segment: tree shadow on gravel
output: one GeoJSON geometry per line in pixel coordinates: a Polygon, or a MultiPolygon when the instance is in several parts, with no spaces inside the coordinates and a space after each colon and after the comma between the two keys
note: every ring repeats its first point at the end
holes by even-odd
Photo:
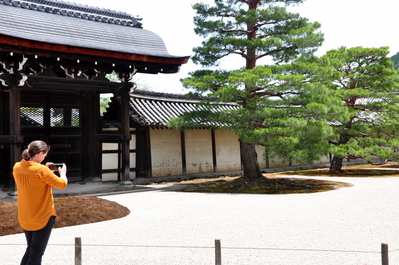
{"type": "Polygon", "coordinates": [[[395,177],[399,176],[399,165],[396,163],[389,163],[382,165],[373,165],[369,164],[344,167],[342,171],[331,171],[328,169],[318,169],[290,171],[268,174],[264,174],[265,178],[263,179],[252,180],[240,177],[231,177],[208,179],[200,179],[181,182],[175,184],[186,185],[188,186],[180,191],[187,192],[223,193],[261,194],[282,194],[305,193],[312,193],[329,191],[345,187],[349,187],[353,185],[344,182],[325,180],[306,178],[303,176],[318,177],[395,177]]]}

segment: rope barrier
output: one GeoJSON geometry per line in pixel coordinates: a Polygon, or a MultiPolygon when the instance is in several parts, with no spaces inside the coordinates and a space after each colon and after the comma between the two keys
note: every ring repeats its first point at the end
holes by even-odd
{"type": "MultiPolygon", "coordinates": [[[[317,249],[297,249],[291,248],[267,248],[245,247],[230,247],[222,246],[221,249],[240,250],[251,250],[274,251],[301,251],[306,252],[304,251],[311,252],[330,252],[353,253],[363,253],[378,254],[382,252],[378,251],[356,250],[339,250],[317,249]]],[[[210,247],[202,246],[175,246],[143,245],[111,245],[89,244],[82,244],[82,247],[115,247],[146,248],[163,248],[198,249],[214,249],[214,246],[210,247]]],[[[76,246],[73,244],[48,244],[48,246],[76,246]]],[[[18,246],[26,246],[26,244],[1,244],[0,242],[0,246],[11,246],[9,245],[18,246]]],[[[399,249],[396,249],[388,251],[391,252],[399,251],[399,249]]]]}

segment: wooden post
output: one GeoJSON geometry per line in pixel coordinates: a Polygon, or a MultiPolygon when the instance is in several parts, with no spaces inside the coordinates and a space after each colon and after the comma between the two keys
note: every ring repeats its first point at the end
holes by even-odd
{"type": "Polygon", "coordinates": [[[152,178],[152,167],[151,156],[150,133],[150,129],[147,127],[141,126],[136,128],[136,175],[139,177],[152,178]]]}
{"type": "Polygon", "coordinates": [[[221,265],[221,244],[219,239],[216,239],[215,242],[215,265],[221,265]]]}
{"type": "MultiPolygon", "coordinates": [[[[21,98],[21,89],[18,85],[13,85],[10,89],[10,134],[13,138],[13,142],[11,144],[11,169],[15,163],[21,160],[21,145],[22,141],[21,130],[20,116],[21,98]]],[[[10,175],[11,183],[11,191],[7,194],[10,196],[16,196],[17,194],[16,185],[13,177],[10,175]]]]}
{"type": "Polygon", "coordinates": [[[386,244],[381,244],[381,249],[382,261],[382,265],[389,265],[388,252],[388,245],[386,244]]]}
{"type": "Polygon", "coordinates": [[[217,172],[217,157],[216,142],[215,129],[212,129],[211,132],[211,138],[212,152],[213,168],[213,172],[217,172]]]}
{"type": "Polygon", "coordinates": [[[121,155],[122,161],[122,178],[119,184],[124,185],[130,185],[134,184],[130,180],[130,124],[130,120],[129,107],[130,97],[129,92],[130,88],[129,83],[125,83],[121,88],[119,95],[121,99],[121,134],[124,136],[121,142],[122,148],[121,155]]]}
{"type": "Polygon", "coordinates": [[[82,265],[82,247],[81,238],[79,237],[75,237],[75,265],[82,265]]]}
{"type": "Polygon", "coordinates": [[[182,174],[186,174],[187,170],[186,150],[185,132],[183,129],[180,133],[181,148],[182,168],[182,174]]]}

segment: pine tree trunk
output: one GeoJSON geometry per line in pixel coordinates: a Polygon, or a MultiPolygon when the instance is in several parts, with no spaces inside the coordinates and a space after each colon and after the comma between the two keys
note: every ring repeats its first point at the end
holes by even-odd
{"type": "MultiPolygon", "coordinates": [[[[334,155],[330,165],[330,171],[341,171],[342,169],[342,165],[344,157],[337,157],[334,155]]],[[[337,144],[339,145],[343,145],[347,143],[351,138],[352,137],[348,134],[344,132],[343,131],[340,135],[339,140],[337,144]]],[[[346,125],[345,128],[349,129],[351,128],[351,124],[350,123],[346,125]]]]}
{"type": "Polygon", "coordinates": [[[343,158],[338,157],[334,156],[330,165],[330,171],[340,171],[342,170],[343,158]]]}
{"type": "Polygon", "coordinates": [[[248,144],[241,142],[241,160],[243,165],[244,177],[243,175],[244,178],[255,179],[264,178],[264,177],[260,171],[260,169],[257,157],[256,149],[254,144],[248,144]]]}

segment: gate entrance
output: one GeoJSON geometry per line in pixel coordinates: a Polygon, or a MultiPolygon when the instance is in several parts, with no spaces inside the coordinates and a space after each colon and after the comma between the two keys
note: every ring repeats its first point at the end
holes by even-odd
{"type": "MultiPolygon", "coordinates": [[[[78,94],[69,96],[64,94],[60,95],[52,93],[43,93],[41,94],[23,94],[21,100],[21,132],[24,137],[24,143],[27,144],[35,140],[44,140],[50,147],[50,151],[44,162],[66,163],[68,171],[68,179],[75,181],[81,180],[85,175],[85,171],[83,151],[84,150],[83,131],[84,125],[82,119],[82,101],[78,94]]],[[[27,147],[23,145],[23,150],[27,147]]]]}
{"type": "Polygon", "coordinates": [[[59,1],[51,0],[42,1],[32,0],[20,1],[0,1],[0,158],[0,182],[11,187],[10,195],[15,195],[16,190],[11,173],[13,165],[21,159],[21,152],[32,140],[41,139],[51,146],[47,161],[64,162],[68,165],[68,178],[75,180],[102,177],[101,143],[111,141],[119,144],[118,154],[121,158],[117,171],[121,173],[121,184],[130,184],[130,168],[129,93],[134,84],[130,81],[135,73],[159,74],[177,73],[181,65],[187,63],[189,56],[174,56],[169,54],[161,38],[151,31],[143,30],[138,18],[126,13],[68,3],[60,5],[59,1]],[[101,131],[99,94],[112,92],[120,101],[120,123],[116,134],[108,135],[101,131]],[[115,72],[118,81],[109,81],[105,75],[115,72]]]}

